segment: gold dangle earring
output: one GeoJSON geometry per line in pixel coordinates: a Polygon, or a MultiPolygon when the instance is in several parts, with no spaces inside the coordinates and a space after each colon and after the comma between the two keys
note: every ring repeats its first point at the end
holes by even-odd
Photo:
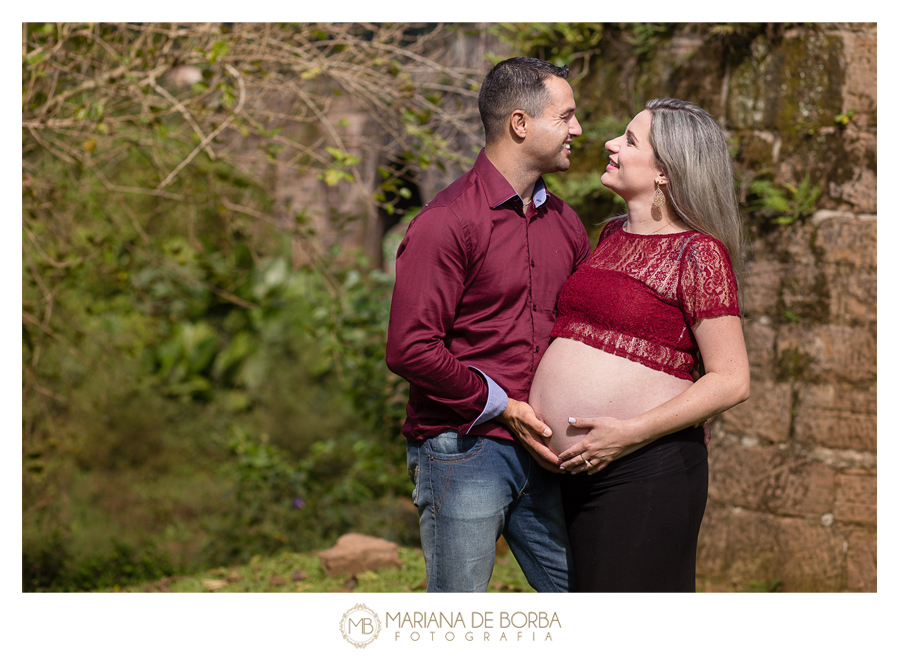
{"type": "Polygon", "coordinates": [[[656,180],[656,189],[653,198],[652,203],[653,207],[658,208],[662,208],[666,203],[666,198],[660,187],[660,182],[656,180]]]}

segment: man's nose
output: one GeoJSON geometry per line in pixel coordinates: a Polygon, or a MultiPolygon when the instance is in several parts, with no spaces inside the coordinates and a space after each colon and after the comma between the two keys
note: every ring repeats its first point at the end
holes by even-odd
{"type": "Polygon", "coordinates": [[[570,129],[569,133],[574,137],[580,137],[583,131],[577,119],[573,117],[574,119],[574,125],[570,129]]]}

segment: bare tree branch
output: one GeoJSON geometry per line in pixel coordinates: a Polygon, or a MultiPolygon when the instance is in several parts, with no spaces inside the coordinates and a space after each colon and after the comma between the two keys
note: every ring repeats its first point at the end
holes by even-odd
{"type": "Polygon", "coordinates": [[[204,138],[198,146],[157,186],[156,191],[160,191],[170,183],[184,167],[188,165],[198,153],[206,148],[208,144],[226,128],[231,124],[235,117],[239,115],[243,107],[245,95],[245,90],[242,76],[235,68],[230,65],[226,65],[227,70],[237,79],[239,88],[239,99],[235,110],[214,131],[204,138]]]}

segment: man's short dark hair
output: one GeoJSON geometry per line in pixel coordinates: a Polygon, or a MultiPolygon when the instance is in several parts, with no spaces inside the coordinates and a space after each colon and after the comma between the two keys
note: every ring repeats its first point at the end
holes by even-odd
{"type": "Polygon", "coordinates": [[[490,143],[501,137],[505,129],[506,122],[513,111],[522,110],[533,117],[540,117],[550,101],[550,94],[544,81],[553,76],[568,80],[569,71],[567,66],[559,67],[535,58],[515,57],[498,63],[486,76],[479,94],[479,110],[484,127],[486,143],[490,143]]]}

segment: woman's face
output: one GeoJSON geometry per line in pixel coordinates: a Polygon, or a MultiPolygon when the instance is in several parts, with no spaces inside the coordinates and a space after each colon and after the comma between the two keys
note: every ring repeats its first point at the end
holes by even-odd
{"type": "Polygon", "coordinates": [[[625,134],[606,143],[605,147],[610,154],[608,165],[600,180],[604,185],[627,201],[645,196],[650,200],[655,190],[657,180],[664,181],[664,175],[657,163],[649,137],[652,116],[650,111],[644,110],[633,118],[626,129],[625,134]]]}

